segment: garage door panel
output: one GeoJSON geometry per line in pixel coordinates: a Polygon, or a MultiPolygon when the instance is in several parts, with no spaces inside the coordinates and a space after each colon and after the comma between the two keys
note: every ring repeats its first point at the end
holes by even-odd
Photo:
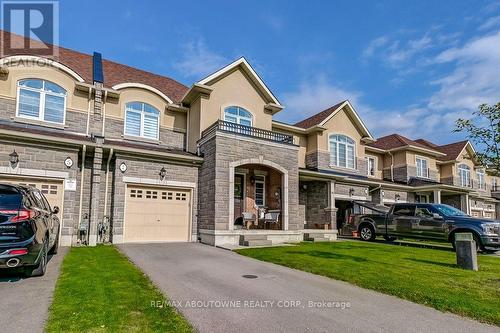
{"type": "Polygon", "coordinates": [[[190,207],[190,191],[177,189],[144,187],[136,186],[129,186],[127,190],[126,206],[125,210],[124,237],[125,242],[141,242],[156,241],[160,242],[177,241],[185,241],[189,240],[190,207]]]}

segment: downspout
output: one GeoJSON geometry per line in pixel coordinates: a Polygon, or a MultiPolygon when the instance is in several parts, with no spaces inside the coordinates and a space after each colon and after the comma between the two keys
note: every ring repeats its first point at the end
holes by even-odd
{"type": "Polygon", "coordinates": [[[108,197],[108,181],[109,168],[110,164],[113,154],[114,151],[113,148],[111,148],[109,154],[106,167],[105,182],[105,189],[104,208],[104,212],[103,216],[106,216],[107,211],[108,197]]]}
{"type": "Polygon", "coordinates": [[[86,135],[89,136],[90,118],[91,101],[92,87],[89,87],[88,105],[87,112],[87,118],[86,131],[86,135]]]}
{"type": "Polygon", "coordinates": [[[87,146],[83,144],[82,149],[82,161],[81,172],[80,189],[80,193],[79,214],[78,233],[80,232],[80,228],[82,221],[83,198],[84,183],[85,167],[86,150],[87,146]]]}
{"type": "Polygon", "coordinates": [[[394,182],[394,157],[392,153],[390,152],[388,152],[391,157],[391,164],[390,168],[391,176],[391,181],[394,182]]]}
{"type": "Polygon", "coordinates": [[[106,106],[107,92],[105,89],[104,91],[103,101],[102,105],[103,117],[102,132],[101,134],[103,138],[105,135],[105,130],[106,112],[106,106]]]}

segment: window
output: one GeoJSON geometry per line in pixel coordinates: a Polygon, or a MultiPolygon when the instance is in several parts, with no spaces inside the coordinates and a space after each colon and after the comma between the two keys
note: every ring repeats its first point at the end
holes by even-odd
{"type": "Polygon", "coordinates": [[[227,107],[224,111],[224,120],[228,122],[229,122],[246,126],[252,126],[253,121],[252,120],[252,114],[248,111],[240,107],[234,106],[230,106],[232,107],[227,107]]]}
{"type": "Polygon", "coordinates": [[[265,205],[265,178],[261,176],[257,176],[259,177],[255,177],[255,204],[260,207],[265,205]]]}
{"type": "Polygon", "coordinates": [[[355,169],[355,142],[350,138],[344,135],[330,135],[329,139],[330,147],[330,151],[331,165],[334,166],[355,169]]]}
{"type": "Polygon", "coordinates": [[[64,124],[65,118],[66,92],[63,88],[49,81],[37,79],[26,79],[18,81],[18,93],[17,116],[20,117],[54,123],[64,124]]]}
{"type": "Polygon", "coordinates": [[[470,177],[470,167],[464,164],[462,164],[458,166],[458,170],[460,181],[460,185],[463,187],[469,187],[471,186],[470,177]]]}
{"type": "Polygon", "coordinates": [[[492,189],[490,190],[495,191],[499,191],[500,189],[498,185],[498,181],[497,178],[492,178],[492,189]]]}
{"type": "Polygon", "coordinates": [[[485,190],[485,175],[484,170],[480,169],[481,170],[477,170],[477,172],[478,186],[480,190],[485,190]]]}
{"type": "Polygon", "coordinates": [[[417,177],[424,178],[429,178],[429,174],[428,163],[427,159],[422,158],[420,157],[416,157],[416,163],[417,173],[417,177]]]}
{"type": "Polygon", "coordinates": [[[375,176],[376,164],[376,162],[375,157],[366,157],[367,165],[367,175],[370,176],[375,176]]]}
{"type": "Polygon", "coordinates": [[[414,216],[415,214],[415,206],[413,205],[398,205],[394,207],[393,215],[404,216],[414,216]]]}
{"type": "Polygon", "coordinates": [[[433,218],[433,215],[434,213],[430,207],[416,207],[416,216],[422,218],[433,218]]]}
{"type": "Polygon", "coordinates": [[[132,102],[126,104],[125,111],[125,135],[141,137],[152,139],[158,139],[159,125],[159,111],[151,105],[140,102],[132,102]]]}

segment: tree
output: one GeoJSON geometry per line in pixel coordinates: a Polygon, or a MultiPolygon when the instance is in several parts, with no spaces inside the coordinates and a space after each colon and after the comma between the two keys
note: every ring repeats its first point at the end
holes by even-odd
{"type": "Polygon", "coordinates": [[[487,104],[481,104],[476,111],[471,114],[475,117],[471,119],[463,119],[461,118],[456,121],[456,126],[453,132],[466,132],[470,140],[478,146],[480,151],[476,152],[475,158],[483,165],[493,170],[497,175],[500,174],[500,102],[495,105],[491,106],[487,104]]]}

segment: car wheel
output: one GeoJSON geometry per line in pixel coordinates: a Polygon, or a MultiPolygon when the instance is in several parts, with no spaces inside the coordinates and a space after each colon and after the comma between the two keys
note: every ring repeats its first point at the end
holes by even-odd
{"type": "Polygon", "coordinates": [[[25,274],[27,277],[31,277],[42,276],[45,274],[48,260],[48,240],[45,240],[43,245],[41,257],[38,266],[33,269],[34,268],[28,268],[25,270],[25,274]]]}
{"type": "Polygon", "coordinates": [[[366,241],[371,241],[375,239],[375,233],[373,228],[371,225],[365,224],[366,225],[362,225],[359,230],[359,233],[361,240],[366,241]]]}
{"type": "Polygon", "coordinates": [[[59,229],[56,237],[56,239],[52,248],[50,249],[49,254],[54,255],[58,253],[59,241],[59,229]]]}

